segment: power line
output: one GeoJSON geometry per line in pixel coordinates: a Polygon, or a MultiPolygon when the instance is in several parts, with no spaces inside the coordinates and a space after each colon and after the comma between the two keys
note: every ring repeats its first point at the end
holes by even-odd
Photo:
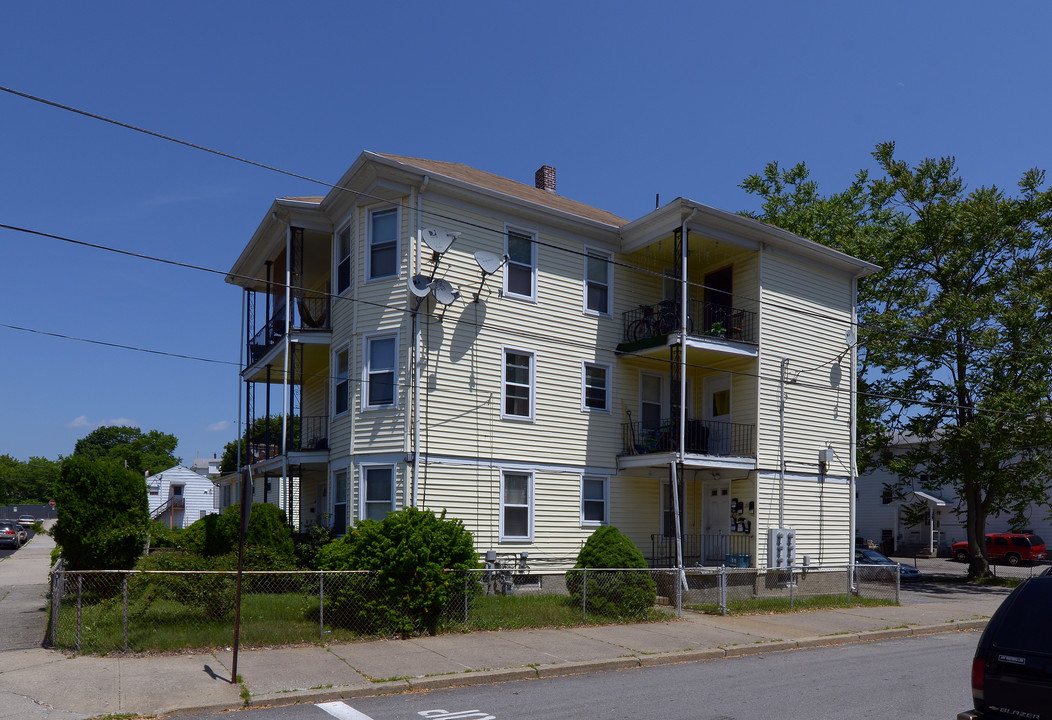
{"type": "MultiPolygon", "coordinates": [[[[416,210],[401,202],[392,202],[388,199],[239,156],[128,123],[1,85],[1,91],[72,113],[248,165],[344,192],[394,205],[403,210],[416,210]]],[[[851,326],[855,324],[852,320],[795,306],[738,294],[739,298],[763,305],[814,318],[851,326]]],[[[953,340],[930,335],[920,335],[896,331],[866,323],[857,323],[858,328],[893,335],[909,340],[920,340],[953,344],[960,344],[953,340]]],[[[504,236],[504,230],[477,223],[431,210],[421,210],[423,214],[504,236]]],[[[662,278],[668,277],[664,273],[611,259],[603,259],[613,266],[662,278]]],[[[589,252],[547,243],[534,238],[533,242],[537,245],[587,258],[589,252]]],[[[1051,355],[1021,350],[1006,349],[1009,354],[1050,359],[1051,355]]],[[[992,350],[993,348],[971,342],[964,346],[982,350],[992,350]]],[[[708,289],[705,284],[687,280],[687,286],[708,289]]],[[[148,257],[125,251],[113,251],[136,257],[148,257]]],[[[162,261],[186,267],[196,267],[170,261],[162,261]]],[[[104,248],[86,243],[79,243],[87,246],[104,248]]],[[[40,235],[55,237],[45,233],[35,233],[40,235]]],[[[210,272],[222,272],[205,269],[210,272]]]]}

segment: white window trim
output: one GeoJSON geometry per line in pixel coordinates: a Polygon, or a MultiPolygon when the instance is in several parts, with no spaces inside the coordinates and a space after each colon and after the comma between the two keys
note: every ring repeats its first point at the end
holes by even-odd
{"type": "Polygon", "coordinates": [[[610,498],[609,493],[610,485],[608,476],[590,475],[582,475],[580,483],[580,522],[582,527],[597,527],[609,524],[610,506],[610,498]],[[602,481],[603,485],[603,521],[585,520],[585,507],[584,486],[585,480],[594,481],[602,481]]]}
{"type": "Polygon", "coordinates": [[[337,467],[330,468],[330,478],[328,490],[327,507],[329,515],[329,521],[328,525],[331,530],[335,527],[336,506],[338,475],[342,472],[345,476],[344,481],[346,485],[345,514],[345,534],[353,525],[354,518],[353,511],[353,494],[354,490],[352,485],[353,475],[348,463],[337,467]]]}
{"type": "Polygon", "coordinates": [[[332,366],[333,370],[332,377],[331,399],[332,415],[333,418],[342,417],[351,411],[353,404],[353,393],[351,392],[352,364],[352,355],[350,343],[335,348],[332,355],[332,366]],[[347,409],[342,412],[337,411],[338,388],[339,384],[338,368],[339,356],[341,352],[346,352],[347,356],[347,409]]]}
{"type": "Polygon", "coordinates": [[[362,341],[362,362],[360,404],[362,412],[395,409],[399,408],[400,384],[400,341],[399,332],[397,331],[371,333],[363,336],[362,341]],[[369,404],[370,344],[373,340],[383,340],[381,339],[394,338],[394,368],[392,404],[373,405],[369,404]]]}
{"type": "Polygon", "coordinates": [[[366,519],[367,495],[366,488],[368,471],[372,469],[386,469],[390,471],[390,512],[394,512],[396,507],[396,468],[394,464],[380,463],[363,463],[358,466],[357,499],[356,519],[360,522],[366,519]]]}
{"type": "Polygon", "coordinates": [[[584,261],[584,274],[582,286],[583,293],[582,300],[582,311],[588,315],[610,317],[613,300],[612,266],[610,262],[613,257],[612,253],[593,248],[585,248],[584,261]],[[606,260],[606,266],[607,309],[603,311],[598,311],[588,307],[588,262],[590,257],[606,260]]]}
{"type": "Polygon", "coordinates": [[[401,273],[401,213],[399,207],[395,205],[370,208],[367,213],[366,226],[367,240],[365,246],[365,254],[366,270],[365,279],[366,283],[382,281],[397,280],[401,273]],[[373,225],[373,219],[376,213],[391,211],[395,212],[395,270],[393,274],[374,277],[372,271],[373,225]]]}
{"type": "Polygon", "coordinates": [[[499,508],[499,537],[501,543],[532,543],[534,539],[535,499],[535,474],[529,471],[501,469],[499,508]],[[505,536],[504,517],[505,502],[504,498],[505,478],[507,474],[523,475],[527,477],[528,536],[505,536]]]}
{"type": "Polygon", "coordinates": [[[533,302],[537,302],[538,266],[538,235],[536,231],[505,223],[504,232],[504,253],[509,254],[509,232],[514,232],[523,235],[528,235],[531,239],[531,284],[530,295],[523,295],[510,291],[508,285],[509,272],[508,268],[513,262],[509,259],[506,263],[502,278],[503,284],[503,295],[507,297],[525,300],[533,302]]]}
{"type": "Polygon", "coordinates": [[[352,219],[348,218],[346,222],[340,225],[334,235],[333,252],[334,256],[333,271],[333,284],[338,295],[350,292],[353,288],[354,283],[353,272],[353,245],[354,237],[352,225],[352,219]],[[339,255],[340,251],[340,244],[339,240],[340,236],[346,230],[349,235],[347,253],[346,257],[348,264],[348,286],[344,290],[340,291],[339,286],[339,267],[344,258],[339,255]]]}
{"type": "Polygon", "coordinates": [[[611,389],[612,367],[604,363],[600,363],[591,361],[582,361],[581,374],[581,410],[584,412],[610,414],[611,402],[611,389]],[[605,402],[605,408],[594,408],[587,405],[586,399],[587,387],[587,370],[589,366],[604,369],[606,373],[605,402]]]}
{"type": "Polygon", "coordinates": [[[537,361],[537,355],[535,351],[523,348],[511,346],[502,346],[500,358],[501,366],[501,394],[500,417],[503,419],[522,422],[534,422],[537,390],[536,385],[537,361]],[[530,367],[529,390],[529,416],[507,414],[506,410],[507,368],[507,356],[508,352],[527,355],[531,358],[530,367]]]}

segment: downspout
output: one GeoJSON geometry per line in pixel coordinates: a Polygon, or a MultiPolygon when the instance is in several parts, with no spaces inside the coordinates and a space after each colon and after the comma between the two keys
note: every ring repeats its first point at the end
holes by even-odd
{"type": "Polygon", "coordinates": [[[848,555],[849,559],[850,577],[854,580],[855,562],[856,515],[857,433],[856,397],[857,385],[857,345],[858,341],[857,294],[857,277],[853,277],[851,284],[852,307],[851,314],[851,327],[855,340],[850,349],[851,369],[849,395],[850,428],[849,447],[849,519],[850,531],[848,555]]]}
{"type": "Polygon", "coordinates": [[[779,493],[778,516],[778,528],[784,528],[784,500],[785,478],[785,415],[787,374],[789,361],[789,357],[783,357],[780,366],[779,390],[780,394],[779,413],[779,493]]]}
{"type": "Polygon", "coordinates": [[[685,459],[686,421],[686,370],[688,290],[687,284],[688,272],[687,264],[688,252],[687,223],[698,213],[695,207],[689,216],[681,221],[680,233],[681,243],[680,312],[679,342],[680,346],[680,389],[678,444],[677,461],[674,466],[672,474],[676,539],[677,565],[681,584],[686,588],[686,581],[683,565],[682,532],[680,513],[680,483],[684,481],[679,475],[679,471],[683,466],[685,459]]]}
{"type": "MultiPolygon", "coordinates": [[[[419,472],[420,462],[420,387],[421,377],[419,364],[420,348],[419,309],[421,303],[417,302],[412,317],[412,348],[413,380],[412,388],[413,396],[413,418],[411,500],[412,507],[417,507],[418,503],[419,472]]],[[[420,239],[422,228],[422,197],[430,181],[429,175],[425,175],[420,187],[416,192],[416,246],[414,271],[418,272],[421,265],[421,246],[420,239]]]]}

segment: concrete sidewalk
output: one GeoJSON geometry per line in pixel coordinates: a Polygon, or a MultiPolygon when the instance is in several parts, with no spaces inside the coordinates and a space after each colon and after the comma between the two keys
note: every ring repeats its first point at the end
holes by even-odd
{"type": "MultiPolygon", "coordinates": [[[[0,649],[0,719],[83,718],[116,713],[161,714],[194,710],[236,709],[245,705],[312,703],[387,693],[696,661],[939,632],[980,629],[1009,591],[1003,588],[929,591],[922,587],[904,590],[902,606],[752,616],[722,617],[685,613],[682,620],[648,624],[492,632],[329,645],[240,651],[237,664],[242,683],[230,683],[232,654],[229,650],[157,656],[72,657],[39,647],[47,618],[40,612],[38,646],[31,649],[0,649]]],[[[47,585],[47,559],[54,542],[43,534],[13,556],[0,562],[0,618],[9,612],[7,596],[13,588],[34,588],[39,608],[47,585]]],[[[0,648],[7,648],[6,635],[0,635],[0,648]]]]}

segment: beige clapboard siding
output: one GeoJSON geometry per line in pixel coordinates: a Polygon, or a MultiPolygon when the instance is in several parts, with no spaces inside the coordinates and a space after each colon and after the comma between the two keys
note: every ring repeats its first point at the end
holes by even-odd
{"type": "Polygon", "coordinates": [[[789,377],[799,381],[787,386],[785,417],[785,451],[788,472],[816,473],[819,448],[833,447],[837,459],[829,473],[842,476],[847,474],[850,431],[850,363],[847,354],[837,363],[836,358],[846,348],[844,336],[851,319],[850,281],[844,275],[816,265],[809,265],[780,254],[769,253],[764,256],[764,284],[760,369],[760,428],[759,467],[777,468],[779,448],[779,378],[781,357],[789,357],[789,377]],[[831,369],[835,364],[841,370],[837,389],[831,388],[831,369]]]}
{"type": "MultiPolygon", "coordinates": [[[[849,509],[850,492],[848,483],[827,481],[822,484],[813,479],[806,480],[787,478],[785,484],[784,525],[797,531],[797,562],[801,562],[804,555],[810,556],[811,564],[844,564],[848,562],[851,544],[849,509]]],[[[758,524],[763,528],[759,540],[759,566],[766,566],[766,528],[778,527],[779,484],[777,477],[764,476],[759,479],[758,524]]]]}

